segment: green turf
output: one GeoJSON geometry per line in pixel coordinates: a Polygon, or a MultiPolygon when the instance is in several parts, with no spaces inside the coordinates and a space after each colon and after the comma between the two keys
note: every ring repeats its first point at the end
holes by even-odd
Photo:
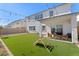
{"type": "Polygon", "coordinates": [[[49,55],[56,56],[69,56],[78,55],[79,57],[79,48],[77,48],[74,44],[70,44],[62,42],[52,41],[46,40],[48,39],[44,40],[45,45],[46,44],[54,45],[54,48],[52,52],[50,54],[45,48],[41,48],[39,47],[34,45],[33,43],[38,39],[38,35],[34,34],[23,34],[25,35],[21,34],[23,35],[12,36],[8,36],[10,37],[3,39],[3,40],[10,50],[15,56],[25,56],[23,55],[30,56],[51,56],[49,55]]]}

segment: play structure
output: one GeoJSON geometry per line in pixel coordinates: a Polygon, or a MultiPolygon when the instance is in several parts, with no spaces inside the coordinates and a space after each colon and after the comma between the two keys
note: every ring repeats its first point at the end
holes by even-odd
{"type": "Polygon", "coordinates": [[[44,37],[41,37],[33,43],[35,44],[33,45],[41,47],[46,49],[49,53],[53,51],[51,50],[55,47],[54,46],[46,44],[45,44],[43,40],[44,40],[44,37]]]}

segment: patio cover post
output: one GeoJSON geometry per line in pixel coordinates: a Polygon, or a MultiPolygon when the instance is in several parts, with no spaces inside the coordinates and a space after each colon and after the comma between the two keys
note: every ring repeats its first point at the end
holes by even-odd
{"type": "Polygon", "coordinates": [[[39,29],[39,36],[42,37],[42,24],[40,22],[39,29]]]}
{"type": "Polygon", "coordinates": [[[77,32],[77,15],[73,14],[71,17],[71,27],[72,39],[73,44],[74,43],[78,43],[78,39],[77,32]]]}

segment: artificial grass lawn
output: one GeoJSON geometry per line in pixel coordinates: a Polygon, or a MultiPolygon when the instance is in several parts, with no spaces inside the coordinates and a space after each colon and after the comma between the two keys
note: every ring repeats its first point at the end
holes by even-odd
{"type": "Polygon", "coordinates": [[[56,56],[69,56],[78,55],[79,57],[79,48],[77,48],[74,44],[61,42],[56,41],[52,41],[45,39],[44,42],[46,44],[54,45],[54,48],[50,54],[45,48],[42,48],[34,45],[33,43],[39,38],[37,34],[21,34],[23,35],[12,36],[8,36],[8,38],[3,39],[3,40],[10,50],[15,56],[26,56],[24,55],[29,56],[51,56],[49,55],[56,56]]]}

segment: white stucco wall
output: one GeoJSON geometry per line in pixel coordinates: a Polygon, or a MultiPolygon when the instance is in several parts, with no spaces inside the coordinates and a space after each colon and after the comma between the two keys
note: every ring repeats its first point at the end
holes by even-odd
{"type": "Polygon", "coordinates": [[[38,32],[38,34],[41,30],[41,26],[40,22],[33,20],[28,20],[27,23],[26,27],[27,27],[28,32],[33,33],[37,32],[36,33],[38,32]],[[37,31],[31,31],[29,30],[29,26],[35,26],[36,30],[37,31]]]}
{"type": "Polygon", "coordinates": [[[45,18],[49,18],[49,11],[48,10],[41,13],[43,13],[43,20],[45,18]]]}
{"type": "Polygon", "coordinates": [[[51,17],[56,16],[57,16],[66,14],[71,13],[71,4],[66,3],[68,4],[64,4],[55,8],[49,8],[49,9],[42,12],[43,14],[43,18],[49,18],[50,17],[49,12],[49,11],[53,11],[53,16],[51,17]]]}
{"type": "Polygon", "coordinates": [[[29,33],[39,33],[40,37],[43,36],[43,37],[47,37],[48,35],[48,33],[52,32],[50,30],[50,26],[49,28],[46,24],[40,23],[40,21],[31,20],[29,21],[28,19],[27,24],[27,26],[26,27],[29,33]],[[29,26],[35,26],[36,30],[35,31],[31,31],[29,30],[29,26]],[[43,32],[42,27],[43,26],[45,26],[45,30],[43,32]]]}
{"type": "Polygon", "coordinates": [[[30,19],[35,19],[35,16],[41,13],[43,14],[43,19],[48,18],[50,17],[49,12],[49,11],[53,11],[53,16],[51,17],[62,15],[66,14],[71,13],[71,5],[73,4],[66,3],[65,4],[58,6],[54,8],[50,8],[47,10],[34,14],[30,16],[30,19]]]}
{"type": "Polygon", "coordinates": [[[71,33],[71,23],[67,22],[64,22],[63,25],[63,34],[71,33]]]}
{"type": "Polygon", "coordinates": [[[54,10],[54,14],[55,16],[65,14],[71,13],[71,4],[67,4],[69,3],[62,5],[55,8],[54,10]]]}

